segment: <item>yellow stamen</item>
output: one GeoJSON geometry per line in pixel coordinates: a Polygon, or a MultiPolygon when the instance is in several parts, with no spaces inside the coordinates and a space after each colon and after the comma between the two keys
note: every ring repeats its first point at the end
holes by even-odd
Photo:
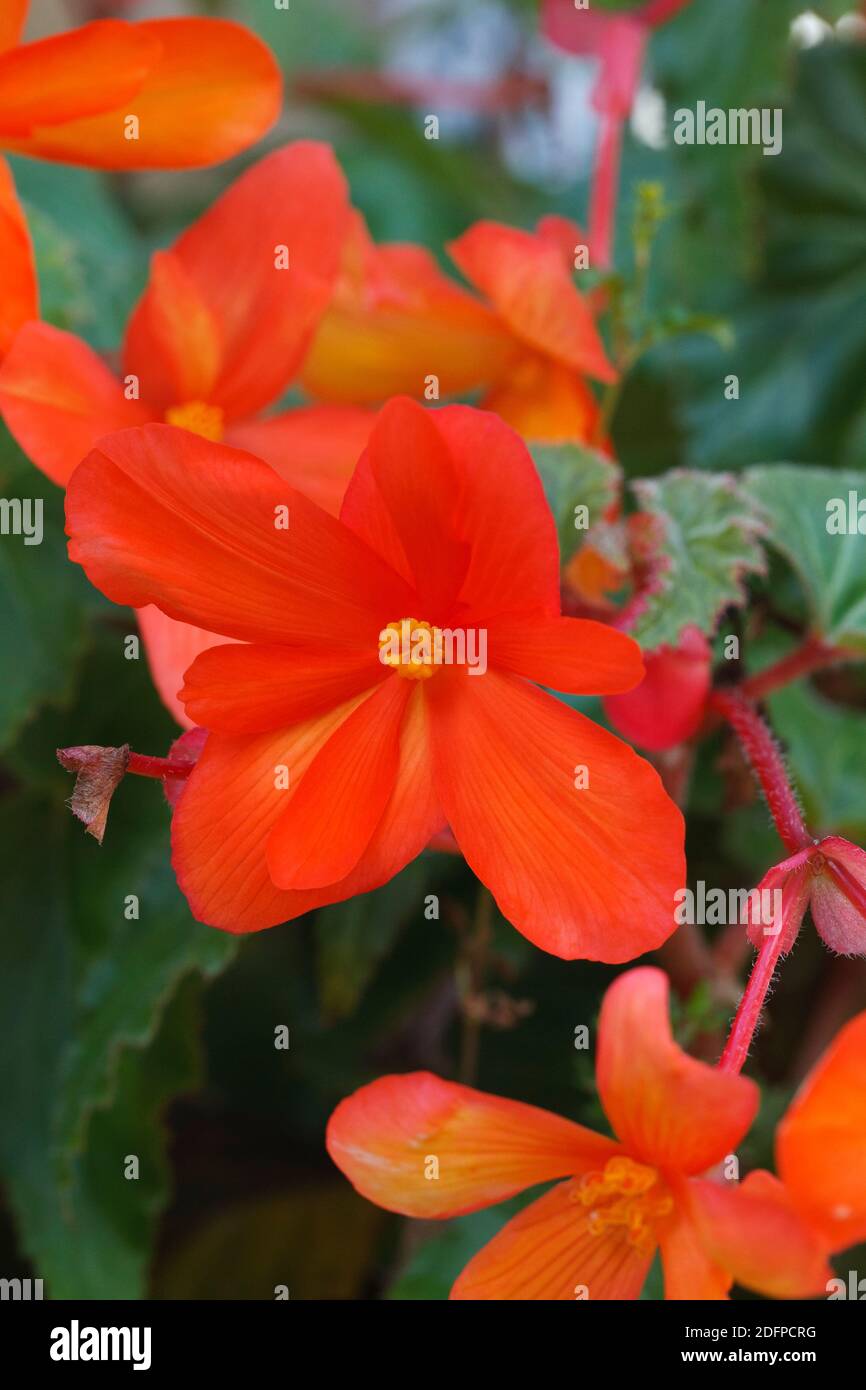
{"type": "Polygon", "coordinates": [[[587,1228],[592,1236],[600,1236],[617,1227],[623,1229],[627,1242],[642,1254],[651,1255],[657,1244],[655,1223],[671,1213],[674,1201],[661,1184],[658,1171],[622,1155],[609,1159],[602,1172],[595,1171],[584,1174],[572,1198],[588,1209],[587,1228]]]}
{"type": "Polygon", "coordinates": [[[424,681],[432,676],[442,661],[442,630],[427,623],[409,617],[386,625],[379,634],[379,657],[383,664],[393,668],[400,677],[424,681]]]}
{"type": "Polygon", "coordinates": [[[223,439],[224,423],[224,411],[219,407],[200,400],[192,400],[180,405],[170,407],[165,413],[165,421],[171,425],[187,430],[213,442],[219,442],[223,439]]]}

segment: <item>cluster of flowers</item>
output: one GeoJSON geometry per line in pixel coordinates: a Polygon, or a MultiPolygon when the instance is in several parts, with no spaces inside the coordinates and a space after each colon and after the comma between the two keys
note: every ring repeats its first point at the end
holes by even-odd
{"type": "MultiPolygon", "coordinates": [[[[148,285],[130,317],[117,371],[76,337],[40,321],[28,231],[7,172],[0,179],[0,412],[23,450],[67,495],[68,552],[109,600],[136,608],[156,688],[185,729],[166,760],[124,754],[117,773],[153,770],[170,792],[174,872],[197,920],[236,933],[266,928],[378,886],[447,833],[506,917],[538,947],[562,957],[624,962],[660,945],[674,929],[674,896],[685,880],[683,819],[653,767],[620,740],[542,689],[620,698],[645,675],[639,646],[614,624],[562,615],[556,528],[524,439],[605,443],[592,382],[615,380],[590,304],[573,283],[580,228],[551,216],[531,232],[482,221],[448,248],[471,291],[448,277],[422,248],[373,243],[329,148],[307,141],[276,150],[244,173],[170,248],[154,255],[148,285]],[[485,633],[485,670],[381,656],[383,634],[401,629],[485,633]],[[311,403],[267,413],[295,383],[311,403]],[[480,408],[418,402],[473,392],[480,408]]],[[[469,1211],[541,1181],[570,1176],[515,1219],[461,1277],[455,1294],[471,1298],[637,1296],[657,1244],[663,1249],[669,1297],[724,1297],[733,1279],[776,1296],[820,1290],[828,1251],[866,1232],[866,1194],[854,1160],[866,1137],[863,1083],[853,1062],[866,1045],[862,1019],[843,1035],[779,1131],[779,1179],[757,1172],[739,1187],[711,1172],[751,1124],[757,1089],[732,1066],[712,1069],[685,1056],[671,1038],[664,976],[638,969],[608,992],[599,1035],[599,1086],[617,1141],[524,1106],[421,1075],[382,1079],[343,1103],[330,1124],[329,1151],[363,1194],[394,1210],[434,1217],[469,1211]],[[827,1120],[841,1091],[860,1126],[825,1143],[827,1120]],[[425,1155],[437,1159],[438,1178],[425,1177],[425,1155]]],[[[216,20],[98,23],[38,44],[16,46],[27,4],[16,0],[0,19],[0,144],[15,152],[118,170],[212,163],[252,144],[272,123],[280,102],[280,80],[268,51],[244,29],[216,20]]],[[[802,843],[783,869],[801,902],[827,864],[852,915],[864,869],[848,847],[820,860],[802,843]]],[[[692,652],[663,654],[649,691],[656,709],[692,652]]],[[[704,716],[710,655],[700,647],[698,693],[674,732],[680,739],[704,716]]],[[[66,751],[66,764],[91,773],[99,758],[92,747],[66,751]]]]}

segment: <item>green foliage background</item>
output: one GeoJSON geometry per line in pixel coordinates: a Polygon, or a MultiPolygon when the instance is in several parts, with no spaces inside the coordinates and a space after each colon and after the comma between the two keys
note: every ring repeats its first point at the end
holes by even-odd
{"type": "MultiPolygon", "coordinates": [[[[123,639],[135,620],[104,602],[65,559],[61,496],[2,434],[0,494],[45,499],[46,539],[37,549],[0,537],[0,875],[4,907],[0,946],[0,1168],[5,1196],[0,1223],[0,1271],[41,1275],[53,1297],[271,1297],[281,1283],[297,1298],[443,1298],[460,1267],[506,1217],[506,1208],[425,1229],[367,1207],[332,1168],[323,1149],[323,1127],[334,1104],[356,1086],[386,1071],[427,1067],[453,1076],[467,1043],[460,1010],[476,886],[461,860],[430,853],[380,892],[242,942],[193,923],[168,868],[168,811],[154,785],[133,779],[117,795],[101,851],[65,809],[71,783],[54,761],[55,747],[87,741],[164,752],[176,732],[152,690],[144,662],[123,660],[123,639]],[[440,895],[442,919],[424,920],[426,893],[440,895]],[[290,1050],[274,1050],[274,1028],[290,1027],[290,1050]],[[126,895],[140,896],[140,920],[125,920],[126,895]],[[128,1154],[140,1157],[139,1181],[122,1176],[128,1154]]],[[[670,105],[782,106],[785,148],[774,160],[753,149],[625,146],[616,265],[628,276],[637,182],[660,181],[670,213],[657,238],[647,293],[652,322],[676,329],[721,318],[731,327],[729,346],[704,333],[665,330],[631,372],[614,421],[615,444],[627,476],[646,479],[675,468],[744,472],[739,514],[769,527],[769,570],[749,575],[750,610],[736,618],[748,669],[760,668],[816,620],[838,640],[866,641],[866,565],[854,563],[840,589],[836,554],[811,555],[803,475],[765,463],[810,464],[866,483],[866,46],[831,42],[798,54],[787,39],[800,0],[698,0],[651,43],[651,74],[670,105]],[[740,401],[723,399],[726,373],[740,376],[740,401]]],[[[549,190],[517,181],[498,158],[492,119],[439,143],[424,141],[420,117],[397,106],[290,97],[279,129],[254,153],[212,172],[122,179],[14,161],[36,238],[46,317],[110,351],[145,279],[149,250],[166,242],[252,159],[277,142],[307,135],[332,140],[375,237],[441,246],[480,215],[528,225],[547,210],[586,219],[586,182],[549,190]]],[[[609,969],[548,959],[496,919],[485,984],[529,1005],[512,1028],[481,1030],[477,1084],[602,1126],[589,1059],[572,1046],[576,1025],[593,1024],[609,969]]],[[[778,695],[769,706],[815,827],[866,838],[866,718],[861,667],[778,695]]],[[[205,7],[246,21],[274,47],[291,82],[308,69],[377,65],[402,21],[376,28],[350,0],[294,0],[286,13],[254,0],[205,7]]],[[[778,854],[764,808],[752,799],[728,808],[718,738],[701,749],[689,804],[690,873],[715,885],[751,885],[778,854]]],[[[768,1088],[766,1109],[743,1157],[768,1162],[771,1124],[796,1080],[804,1014],[822,989],[838,988],[838,968],[806,933],[777,993],[753,1066],[768,1088]]],[[[708,572],[699,553],[686,588],[704,606],[735,599],[719,552],[708,572]]],[[[678,1021],[688,1037],[715,1029],[725,1017],[699,990],[678,1021]]],[[[850,965],[848,1008],[866,1005],[864,975],[850,965]]],[[[429,4],[425,18],[435,26],[452,21],[455,4],[429,4]]],[[[530,37],[537,13],[529,2],[510,4],[530,37]]],[[[810,474],[814,516],[832,484],[810,474]]],[[[657,640],[684,616],[655,612],[657,640]]],[[[828,0],[813,7],[831,21],[851,6],[828,0]]]]}

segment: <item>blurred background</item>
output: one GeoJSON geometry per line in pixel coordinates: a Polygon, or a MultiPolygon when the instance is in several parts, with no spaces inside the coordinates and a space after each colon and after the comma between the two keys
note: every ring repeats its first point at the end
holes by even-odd
{"type": "MultiPolygon", "coordinates": [[[[65,809],[72,786],[53,749],[89,741],[163,753],[177,732],[153,692],[144,662],[116,661],[119,634],[134,631],[134,620],[103,601],[64,557],[61,498],[2,432],[2,495],[45,497],[46,539],[38,551],[0,545],[0,879],[4,906],[0,943],[0,1275],[41,1275],[51,1296],[78,1298],[272,1298],[279,1284],[296,1299],[437,1298],[516,1205],[437,1225],[402,1221],[364,1203],[329,1163],[322,1138],[329,1111],[355,1087],[385,1072],[426,1068],[602,1126],[588,1053],[574,1049],[575,1028],[593,1025],[610,969],[544,957],[505,922],[477,915],[477,885],[459,857],[428,853],[381,891],[241,942],[191,921],[168,866],[168,812],[156,785],[132,778],[115,798],[101,851],[65,809]],[[140,896],[140,919],[124,919],[124,898],[140,896]],[[139,1178],[124,1177],[127,1155],[139,1157],[139,1178]],[[437,895],[439,920],[425,917],[425,898],[437,895]]],[[[805,12],[802,0],[694,0],[652,35],[625,134],[613,264],[629,283],[638,185],[660,184],[667,213],[655,240],[647,290],[655,340],[630,373],[613,422],[616,452],[629,477],[680,467],[733,469],[778,459],[863,468],[866,450],[866,27],[852,0],[827,0],[805,12]],[[784,108],[783,153],[767,159],[757,147],[677,147],[671,139],[672,110],[696,104],[784,108]],[[740,375],[739,405],[725,401],[720,384],[728,371],[740,375]]],[[[168,242],[244,167],[273,146],[304,136],[332,141],[375,239],[422,242],[447,264],[442,245],[481,216],[528,227],[546,211],[585,221],[598,127],[598,60],[565,52],[541,37],[536,0],[293,0],[285,11],[264,0],[176,4],[33,0],[32,37],[96,18],[211,12],[244,21],[268,41],[284,67],[288,89],[280,123],[257,149],[218,170],[111,177],[16,159],[14,168],[36,241],[46,317],[110,353],[146,277],[149,252],[168,242]],[[423,138],[426,114],[439,115],[439,141],[423,138]]],[[[851,670],[775,696],[769,706],[815,826],[866,841],[866,717],[862,679],[851,670]]],[[[761,1119],[740,1154],[744,1166],[770,1162],[772,1125],[815,1053],[846,1014],[866,1005],[862,967],[829,959],[810,932],[787,967],[752,1066],[766,1088],[761,1119]]],[[[701,748],[689,805],[689,872],[717,886],[750,886],[779,855],[766,813],[729,749],[716,738],[701,748]]],[[[677,985],[679,1038],[709,1051],[731,1007],[673,946],[663,960],[677,985]]],[[[802,600],[789,575],[775,572],[754,587],[755,651],[799,624],[802,600]]],[[[591,0],[594,11],[634,10],[626,0],[591,0]]],[[[644,1296],[660,1296],[656,1271],[644,1296]]]]}

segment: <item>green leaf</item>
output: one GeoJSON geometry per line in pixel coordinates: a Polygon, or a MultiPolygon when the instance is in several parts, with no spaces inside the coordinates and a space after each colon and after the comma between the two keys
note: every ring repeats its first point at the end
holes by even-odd
{"type": "Polygon", "coordinates": [[[866,535],[857,531],[857,498],[866,504],[866,474],[794,465],[778,464],[754,467],[745,474],[744,487],[767,521],[769,541],[786,559],[798,575],[808,600],[816,632],[831,644],[866,654],[866,535]],[[831,534],[827,526],[833,522],[832,502],[839,502],[848,514],[849,493],[855,493],[854,528],[843,534],[831,534]]]}
{"type": "MultiPolygon", "coordinates": [[[[785,103],[782,153],[753,162],[760,201],[752,227],[743,227],[740,242],[760,257],[731,315],[736,345],[726,353],[697,338],[669,349],[669,376],[682,385],[683,419],[691,431],[690,463],[709,468],[758,463],[764,458],[855,460],[862,437],[862,385],[866,351],[866,317],[861,310],[866,294],[866,48],[859,43],[826,42],[798,56],[795,93],[785,103]],[[731,373],[739,377],[739,400],[725,398],[725,377],[731,373]]],[[[731,154],[743,163],[748,152],[735,148],[731,154]]]]}
{"type": "Polygon", "coordinates": [[[578,548],[589,527],[602,520],[606,510],[620,493],[620,471],[608,457],[597,451],[575,444],[549,445],[536,444],[531,447],[532,456],[542,481],[547,499],[557,523],[562,563],[566,563],[578,548]],[[585,518],[577,516],[576,507],[585,507],[589,515],[585,518]],[[578,520],[587,522],[578,527],[578,520]]]}
{"type": "Polygon", "coordinates": [[[750,573],[763,573],[766,564],[759,538],[764,529],[734,477],[675,470],[658,479],[641,479],[632,484],[641,509],[658,520],[661,539],[658,554],[661,561],[658,591],[652,594],[632,634],[647,649],[676,643],[684,627],[694,625],[711,635],[724,608],[744,603],[746,597],[745,580],[750,573]]]}
{"type": "Polygon", "coordinates": [[[9,504],[6,534],[0,534],[0,667],[4,673],[0,688],[0,751],[8,747],[26,721],[43,703],[62,704],[73,696],[77,668],[86,646],[85,608],[97,606],[98,601],[79,568],[68,562],[64,533],[62,494],[23,457],[4,427],[0,425],[0,495],[9,504]],[[41,513],[41,542],[28,545],[26,535],[13,533],[19,511],[22,522],[36,539],[40,532],[34,527],[41,513]]]}
{"type": "Polygon", "coordinates": [[[378,1235],[386,1219],[382,1211],[353,1192],[349,1184],[338,1177],[337,1181],[316,1185],[299,1182],[291,1193],[239,1201],[204,1221],[172,1254],[156,1275],[156,1296],[163,1299],[274,1299],[277,1287],[287,1288],[289,1300],[347,1299],[360,1297],[365,1273],[371,1264],[378,1235]]]}
{"type": "Polygon", "coordinates": [[[423,858],[415,861],[382,888],[318,911],[315,927],[320,998],[323,1012],[333,1019],[346,1016],[353,1012],[380,963],[393,946],[410,912],[417,910],[428,878],[428,862],[423,858]]]}
{"type": "Polygon", "coordinates": [[[193,1082],[196,1026],[193,1007],[171,1004],[182,981],[191,975],[209,978],[222,968],[238,948],[235,938],[194,922],[175,883],[169,857],[169,812],[158,783],[128,777],[114,797],[103,847],[86,835],[65,804],[72,782],[56,763],[54,749],[96,732],[110,741],[122,732],[138,748],[166,749],[173,733],[153,692],[144,661],[124,660],[122,635],[135,620],[119,609],[119,628],[101,627],[94,633],[79,700],[68,712],[47,707],[23,732],[10,754],[0,806],[0,878],[4,887],[7,926],[0,939],[0,1051],[16,1065],[0,1069],[0,1166],[21,1243],[54,1297],[142,1297],[155,1213],[166,1197],[163,1143],[155,1120],[165,1099],[193,1082]],[[122,1177],[125,1154],[139,1155],[142,1176],[136,1181],[122,1177]]]}

